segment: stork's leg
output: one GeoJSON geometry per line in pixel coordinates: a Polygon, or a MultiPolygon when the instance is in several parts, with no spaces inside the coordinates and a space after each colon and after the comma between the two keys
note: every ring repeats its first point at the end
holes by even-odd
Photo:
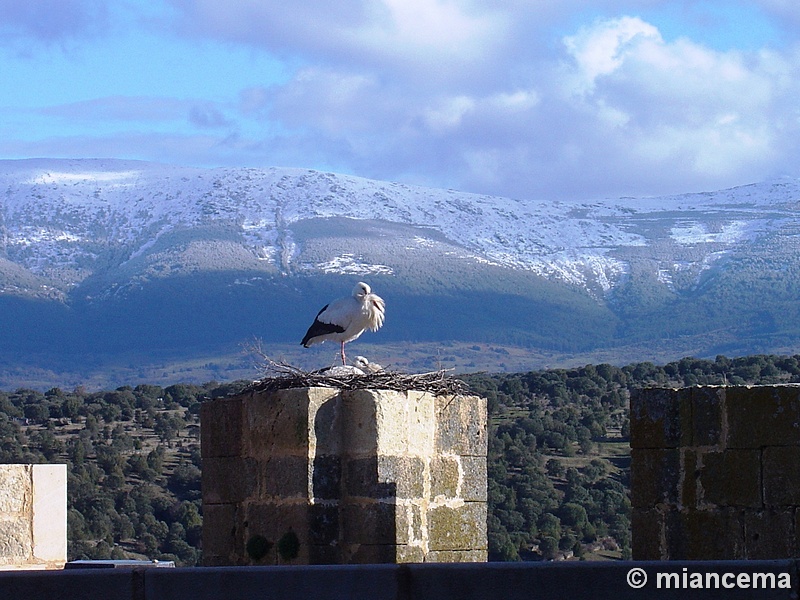
{"type": "Polygon", "coordinates": [[[345,366],[346,364],[346,358],[344,350],[344,342],[341,342],[341,353],[342,365],[345,366]]]}

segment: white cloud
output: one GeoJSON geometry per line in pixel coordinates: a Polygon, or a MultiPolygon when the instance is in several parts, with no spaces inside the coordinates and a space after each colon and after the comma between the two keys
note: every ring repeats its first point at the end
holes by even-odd
{"type": "Polygon", "coordinates": [[[489,17],[478,16],[469,14],[454,0],[382,0],[390,19],[383,26],[372,28],[376,47],[384,47],[388,44],[402,52],[408,47],[432,51],[438,51],[468,53],[476,46],[484,45],[490,36],[497,33],[497,24],[489,17]]]}
{"type": "Polygon", "coordinates": [[[348,68],[389,69],[403,72],[405,77],[436,75],[440,79],[463,75],[470,66],[484,64],[504,37],[507,24],[503,15],[487,6],[478,8],[463,0],[345,0],[338,2],[307,0],[288,3],[281,0],[232,0],[222,3],[215,0],[169,0],[180,12],[179,28],[186,32],[242,43],[269,50],[283,56],[292,55],[321,64],[348,68]]]}
{"type": "Polygon", "coordinates": [[[563,38],[565,46],[574,59],[584,78],[584,84],[588,90],[594,86],[595,80],[600,76],[611,74],[621,66],[629,56],[642,51],[647,52],[646,46],[653,44],[662,44],[663,40],[657,28],[635,17],[623,17],[618,19],[597,22],[592,26],[581,29],[576,35],[563,38]]]}
{"type": "Polygon", "coordinates": [[[435,107],[429,108],[424,111],[426,125],[434,132],[442,132],[455,129],[460,125],[464,116],[475,108],[475,101],[471,98],[464,96],[458,96],[443,100],[435,107]]]}
{"type": "Polygon", "coordinates": [[[650,26],[638,19],[620,19],[600,23],[565,41],[575,61],[574,68],[586,77],[580,102],[601,121],[606,121],[610,110],[626,116],[611,135],[627,138],[634,163],[641,168],[656,168],[660,165],[679,166],[674,175],[684,182],[708,182],[745,176],[755,176],[779,160],[779,148],[798,133],[797,121],[787,130],[781,115],[791,114],[800,87],[795,79],[775,75],[796,71],[800,65],[796,58],[766,51],[748,54],[736,51],[722,52],[712,50],[686,39],[668,43],[650,26]]]}
{"type": "MultiPolygon", "coordinates": [[[[674,35],[680,11],[670,4],[671,28],[645,16],[650,9],[668,6],[664,0],[600,0],[592,5],[592,15],[617,15],[587,22],[585,1],[571,0],[556,3],[503,0],[488,3],[475,0],[305,0],[289,3],[272,0],[166,0],[175,9],[168,27],[160,14],[164,36],[179,31],[184,43],[242,48],[263,60],[274,56],[282,61],[282,76],[236,80],[227,93],[223,84],[204,100],[195,92],[165,99],[163,90],[113,94],[43,111],[53,121],[70,121],[76,129],[91,119],[101,120],[102,131],[89,130],[71,147],[67,137],[52,137],[52,153],[43,139],[34,146],[38,155],[62,152],[132,156],[192,164],[275,164],[325,168],[367,176],[521,197],[560,197],[679,192],[745,183],[785,171],[797,173],[800,132],[800,46],[785,45],[753,50],[723,50],[736,44],[707,44],[697,34],[699,21],[693,21],[692,37],[674,35]]],[[[772,0],[759,3],[791,23],[797,4],[772,0]]],[[[225,66],[219,64],[207,74],[215,81],[226,81],[225,66]]],[[[203,73],[192,72],[186,79],[202,81],[203,73]]],[[[0,13],[10,3],[0,0],[0,13]]]]}

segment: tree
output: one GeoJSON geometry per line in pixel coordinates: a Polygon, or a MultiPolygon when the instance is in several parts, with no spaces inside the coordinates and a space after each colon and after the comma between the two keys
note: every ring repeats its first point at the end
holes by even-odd
{"type": "Polygon", "coordinates": [[[548,475],[551,477],[558,478],[563,477],[565,471],[564,467],[560,460],[554,459],[549,459],[547,462],[545,467],[548,475]]]}
{"type": "Polygon", "coordinates": [[[558,556],[559,540],[552,536],[548,535],[541,538],[539,545],[539,551],[543,558],[547,560],[553,560],[558,556]]]}

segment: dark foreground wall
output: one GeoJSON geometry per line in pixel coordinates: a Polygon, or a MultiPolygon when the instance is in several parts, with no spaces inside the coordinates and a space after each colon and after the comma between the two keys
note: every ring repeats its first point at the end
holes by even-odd
{"type": "Polygon", "coordinates": [[[631,394],[631,485],[633,558],[637,560],[701,560],[776,559],[800,556],[800,385],[772,385],[768,386],[707,386],[677,389],[642,389],[631,394]]]}
{"type": "Polygon", "coordinates": [[[528,600],[539,598],[550,600],[647,599],[677,599],[695,596],[698,586],[715,588],[701,593],[700,597],[732,600],[748,598],[769,599],[798,598],[798,560],[773,561],[615,562],[430,564],[407,564],[340,566],[212,567],[176,569],[73,569],[62,571],[0,572],[0,599],[19,600],[307,600],[481,600],[485,599],[528,600]],[[648,581],[641,587],[631,587],[641,583],[643,573],[648,581]]]}

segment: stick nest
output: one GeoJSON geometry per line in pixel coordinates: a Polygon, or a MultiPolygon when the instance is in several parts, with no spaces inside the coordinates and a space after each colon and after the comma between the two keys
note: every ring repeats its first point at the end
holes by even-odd
{"type": "Polygon", "coordinates": [[[270,361],[266,370],[268,374],[263,378],[252,383],[245,391],[266,392],[290,388],[321,387],[339,388],[343,390],[378,389],[401,391],[420,391],[432,393],[437,396],[450,395],[466,395],[470,393],[467,385],[461,380],[451,376],[444,370],[419,374],[407,374],[386,370],[361,374],[330,375],[323,371],[307,372],[287,364],[270,361]]]}

